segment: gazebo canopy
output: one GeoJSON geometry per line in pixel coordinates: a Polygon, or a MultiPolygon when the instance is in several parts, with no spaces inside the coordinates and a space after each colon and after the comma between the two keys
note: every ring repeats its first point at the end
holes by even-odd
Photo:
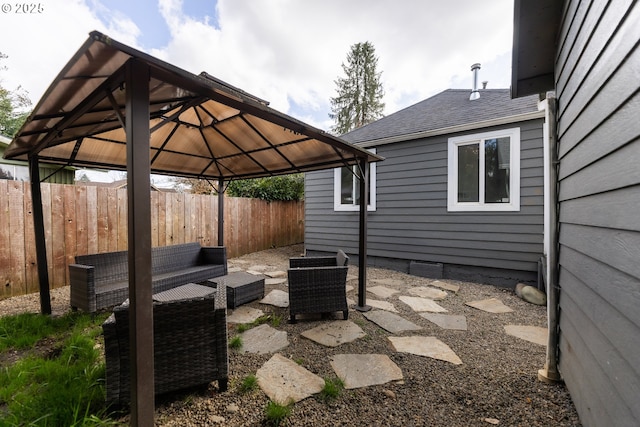
{"type": "Polygon", "coordinates": [[[133,57],[150,68],[149,91],[150,128],[151,133],[149,159],[152,173],[180,176],[216,179],[251,178],[315,170],[353,164],[363,159],[369,162],[381,160],[378,156],[329,134],[270,108],[267,102],[204,73],[195,75],[116,41],[98,32],[92,32],[89,38],[57,76],[4,154],[5,158],[27,160],[29,155],[37,154],[42,162],[123,170],[127,169],[125,119],[125,64],[133,57]]]}

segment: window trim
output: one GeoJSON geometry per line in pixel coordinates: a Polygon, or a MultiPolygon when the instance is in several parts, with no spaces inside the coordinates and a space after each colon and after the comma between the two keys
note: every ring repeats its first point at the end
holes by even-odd
{"type": "MultiPolygon", "coordinates": [[[[359,204],[341,204],[341,171],[342,167],[338,168],[334,168],[334,211],[351,212],[356,212],[360,210],[359,204]]],[[[376,211],[376,173],[377,169],[376,162],[371,162],[369,165],[369,193],[370,199],[368,202],[367,211],[376,211]]],[[[372,148],[368,150],[374,154],[376,154],[376,148],[372,148]]]]}
{"type": "MultiPolygon", "coordinates": [[[[453,137],[448,139],[448,170],[447,193],[447,212],[489,212],[512,211],[520,211],[520,127],[453,137]],[[482,142],[487,139],[501,138],[509,136],[511,145],[510,150],[510,203],[504,203],[464,202],[458,202],[457,198],[458,190],[458,146],[482,142]]],[[[480,171],[484,171],[484,162],[480,160],[480,171]]],[[[481,199],[484,199],[483,185],[481,188],[481,199]]],[[[482,160],[484,150],[480,150],[482,160]]],[[[480,176],[480,183],[485,182],[480,176]]]]}

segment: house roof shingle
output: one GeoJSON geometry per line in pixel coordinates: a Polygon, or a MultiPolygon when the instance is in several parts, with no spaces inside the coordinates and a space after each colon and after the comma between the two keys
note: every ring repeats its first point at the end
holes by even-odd
{"type": "Polygon", "coordinates": [[[511,99],[510,89],[480,89],[480,99],[469,101],[470,89],[448,89],[418,103],[343,135],[342,138],[353,143],[359,143],[406,135],[410,135],[493,120],[501,118],[538,112],[538,96],[534,95],[521,98],[511,99]]]}

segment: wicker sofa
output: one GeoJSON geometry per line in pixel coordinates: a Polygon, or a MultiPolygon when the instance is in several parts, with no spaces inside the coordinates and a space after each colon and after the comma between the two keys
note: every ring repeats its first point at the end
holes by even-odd
{"type": "MultiPolygon", "coordinates": [[[[71,296],[71,306],[74,310],[79,309],[92,312],[119,304],[128,298],[128,257],[127,250],[97,254],[76,256],[76,263],[69,265],[71,296]]],[[[198,242],[152,248],[152,278],[153,294],[191,282],[198,282],[227,274],[226,247],[202,247],[198,242]]]]}
{"type": "Polygon", "coordinates": [[[325,257],[297,257],[289,259],[288,280],[290,316],[290,323],[295,323],[297,314],[318,313],[327,313],[342,311],[344,320],[348,319],[348,306],[346,298],[346,281],[349,257],[340,249],[335,256],[325,257]]]}
{"type": "MultiPolygon", "coordinates": [[[[187,284],[159,294],[171,294],[172,299],[156,300],[155,294],[153,305],[154,339],[154,389],[156,395],[206,385],[217,379],[219,391],[226,391],[228,384],[228,364],[226,306],[226,293],[223,285],[221,293],[212,287],[210,293],[205,295],[198,289],[193,293],[193,288],[203,288],[196,284],[187,284]]],[[[129,301],[115,307],[113,314],[102,324],[105,342],[106,382],[106,400],[108,405],[128,407],[131,401],[129,324],[129,301]]]]}

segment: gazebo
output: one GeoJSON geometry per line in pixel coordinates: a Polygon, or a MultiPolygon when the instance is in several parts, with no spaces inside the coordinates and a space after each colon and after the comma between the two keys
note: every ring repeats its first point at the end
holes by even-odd
{"type": "MultiPolygon", "coordinates": [[[[382,158],[343,140],[270,108],[267,102],[204,73],[195,75],[116,41],[98,32],[94,31],[56,77],[5,152],[4,158],[28,161],[31,176],[38,271],[42,313],[51,313],[38,167],[39,161],[66,166],[97,167],[127,171],[128,191],[128,219],[129,295],[131,303],[132,392],[131,419],[133,425],[152,425],[154,409],[152,312],[151,275],[150,173],[211,180],[215,181],[221,202],[225,181],[261,177],[356,165],[362,198],[360,207],[359,288],[358,309],[366,311],[366,225],[367,165],[382,158]]],[[[223,245],[222,220],[220,208],[218,244],[223,245]]]]}

